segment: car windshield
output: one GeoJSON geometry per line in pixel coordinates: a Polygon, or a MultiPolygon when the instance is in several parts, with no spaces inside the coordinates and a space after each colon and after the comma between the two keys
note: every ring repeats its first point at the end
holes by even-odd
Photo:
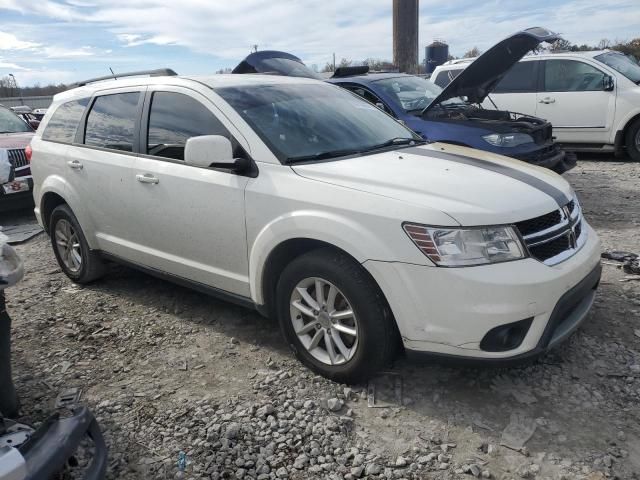
{"type": "Polygon", "coordinates": [[[343,89],[335,86],[318,82],[301,84],[273,84],[214,88],[216,92],[237,111],[271,149],[281,162],[290,163],[297,161],[330,158],[366,152],[385,146],[407,144],[421,141],[415,134],[376,107],[343,89]]]}
{"type": "MultiPolygon", "coordinates": [[[[419,77],[406,75],[406,76],[387,78],[372,82],[379,86],[382,90],[408,113],[421,113],[426,107],[430,105],[443,90],[442,88],[428,80],[419,77]]],[[[442,104],[447,105],[459,104],[464,105],[465,101],[457,97],[442,102],[442,104]]]]}
{"type": "Polygon", "coordinates": [[[612,68],[626,77],[635,83],[640,85],[640,65],[630,57],[620,53],[612,52],[607,52],[594,57],[598,61],[612,68]]]}
{"type": "Polygon", "coordinates": [[[14,133],[31,132],[32,128],[28,124],[15,114],[9,110],[4,108],[0,108],[0,134],[5,133],[14,133]]]}

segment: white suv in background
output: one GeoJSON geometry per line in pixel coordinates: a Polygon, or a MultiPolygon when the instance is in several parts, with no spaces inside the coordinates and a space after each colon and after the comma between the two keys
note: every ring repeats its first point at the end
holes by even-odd
{"type": "MultiPolygon", "coordinates": [[[[577,150],[626,152],[633,160],[640,161],[640,65],[630,58],[618,52],[605,50],[603,51],[551,53],[525,57],[507,73],[484,103],[485,108],[494,108],[491,99],[500,110],[509,110],[544,118],[552,123],[556,139],[568,149],[577,150]]],[[[474,59],[448,62],[436,68],[431,79],[443,88],[474,59]]]]}
{"type": "Polygon", "coordinates": [[[306,366],[340,382],[359,382],[387,364],[401,343],[408,352],[433,353],[493,361],[538,355],[568,336],[585,317],[592,304],[600,275],[600,241],[584,219],[576,196],[566,181],[555,173],[507,158],[454,145],[430,144],[365,100],[339,87],[311,79],[256,75],[217,75],[201,79],[167,75],[132,79],[118,75],[119,80],[89,82],[56,96],[31,144],[37,218],[51,236],[54,253],[63,271],[75,282],[89,282],[104,273],[104,260],[114,260],[230,300],[278,318],[287,341],[306,366]]]}

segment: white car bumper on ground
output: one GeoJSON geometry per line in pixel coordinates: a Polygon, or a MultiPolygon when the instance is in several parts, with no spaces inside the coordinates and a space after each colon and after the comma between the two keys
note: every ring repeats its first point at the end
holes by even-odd
{"type": "Polygon", "coordinates": [[[396,262],[366,261],[364,265],[381,287],[391,307],[408,353],[418,352],[490,360],[508,360],[533,356],[542,353],[569,336],[585,318],[593,302],[600,275],[600,242],[595,232],[584,222],[588,239],[580,250],[567,260],[554,266],[548,266],[532,258],[490,265],[461,268],[430,267],[396,262]],[[517,334],[518,328],[522,337],[514,348],[502,349],[488,346],[495,335],[517,334]],[[489,334],[494,328],[521,321],[513,331],[505,327],[489,334]]]}

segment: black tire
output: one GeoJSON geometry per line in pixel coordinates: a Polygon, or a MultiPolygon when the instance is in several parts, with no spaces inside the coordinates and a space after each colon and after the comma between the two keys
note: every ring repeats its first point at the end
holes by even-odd
{"type": "Polygon", "coordinates": [[[633,123],[631,125],[626,132],[625,141],[626,150],[629,157],[634,161],[640,161],[640,143],[636,140],[640,140],[640,118],[633,123]]]}
{"type": "Polygon", "coordinates": [[[323,248],[302,255],[290,263],[283,271],[278,281],[276,297],[278,318],[283,335],[299,360],[313,371],[327,378],[340,383],[361,383],[382,369],[388,366],[397,350],[399,335],[391,312],[378,286],[360,264],[345,254],[330,248],[323,248]],[[319,277],[335,285],[348,301],[358,320],[358,343],[352,358],[345,363],[338,365],[329,365],[318,360],[307,351],[295,332],[290,310],[291,297],[298,283],[310,277],[319,277]]]}
{"type": "Polygon", "coordinates": [[[98,253],[90,249],[83,232],[75,216],[67,204],[62,204],[55,208],[51,214],[50,218],[49,229],[54,254],[59,265],[65,274],[73,281],[80,284],[87,284],[101,277],[105,271],[105,265],[98,253]],[[56,229],[60,221],[66,221],[71,225],[77,237],[80,250],[80,254],[81,260],[79,269],[75,271],[68,266],[62,258],[61,248],[56,241],[56,229]]]}
{"type": "Polygon", "coordinates": [[[19,412],[19,400],[12,380],[11,363],[11,319],[6,311],[5,307],[4,292],[0,289],[0,418],[3,416],[11,418],[17,417],[19,412]]]}

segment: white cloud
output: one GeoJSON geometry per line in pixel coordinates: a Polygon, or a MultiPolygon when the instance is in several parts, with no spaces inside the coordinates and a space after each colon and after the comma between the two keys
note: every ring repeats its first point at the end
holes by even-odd
{"type": "Polygon", "coordinates": [[[27,70],[26,68],[17,64],[9,62],[5,62],[1,57],[0,60],[0,69],[15,70],[27,70]]]}
{"type": "Polygon", "coordinates": [[[52,46],[48,47],[44,47],[41,52],[48,58],[71,58],[86,57],[95,55],[95,48],[88,46],[83,46],[79,48],[75,49],[70,49],[62,47],[56,46],[52,46]]]}
{"type": "Polygon", "coordinates": [[[39,44],[32,42],[20,40],[14,35],[10,33],[6,32],[0,31],[0,50],[19,50],[32,49],[39,46],[39,44]]]}

